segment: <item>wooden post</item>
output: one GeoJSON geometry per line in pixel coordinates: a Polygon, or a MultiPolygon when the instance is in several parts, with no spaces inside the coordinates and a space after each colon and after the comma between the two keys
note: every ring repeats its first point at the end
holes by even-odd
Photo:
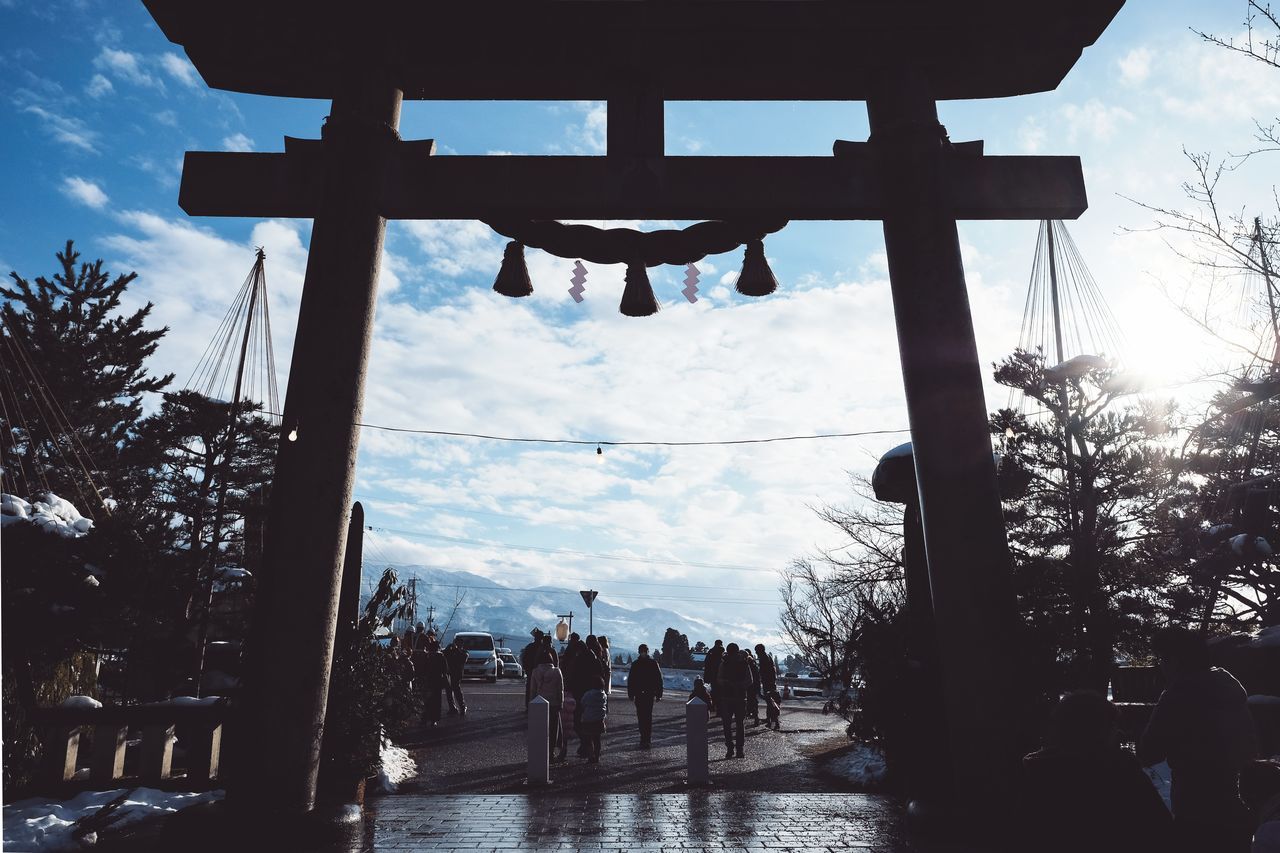
{"type": "Polygon", "coordinates": [[[140,766],[141,781],[145,784],[156,784],[172,777],[172,761],[175,725],[171,723],[151,723],[143,726],[143,737],[141,745],[140,766]]]}
{"type": "Polygon", "coordinates": [[[90,770],[90,781],[95,787],[106,790],[114,787],[114,782],[122,776],[126,749],[128,725],[120,723],[98,723],[94,729],[94,739],[90,770]]]}
{"type": "Polygon", "coordinates": [[[72,780],[76,771],[81,731],[80,725],[55,724],[47,727],[43,743],[42,767],[41,774],[45,782],[55,784],[72,780]]]}
{"type": "MultiPolygon", "coordinates": [[[[264,556],[247,669],[245,731],[231,800],[249,809],[268,809],[277,814],[301,814],[313,808],[339,601],[341,575],[357,453],[363,395],[385,226],[378,204],[386,155],[397,134],[402,92],[376,74],[334,99],[324,137],[326,176],[320,210],[314,222],[271,495],[264,556]]],[[[357,51],[351,58],[357,68],[362,58],[357,51]]]]}
{"type": "Polygon", "coordinates": [[[950,156],[927,81],[906,71],[868,102],[872,144],[882,165],[886,205],[883,224],[917,478],[934,613],[937,626],[946,716],[959,804],[978,818],[1008,807],[1017,771],[1010,706],[1012,670],[1009,664],[1015,611],[1007,546],[988,431],[986,407],[954,212],[946,201],[942,179],[945,158],[950,156]]]}
{"type": "Polygon", "coordinates": [[[342,583],[338,617],[337,637],[339,645],[355,628],[360,619],[360,608],[359,604],[362,567],[362,547],[364,524],[364,514],[362,504],[357,501],[352,505],[342,570],[342,583]]]}
{"type": "Polygon", "coordinates": [[[192,740],[187,750],[187,759],[186,763],[188,783],[203,787],[219,776],[223,726],[220,722],[211,724],[193,724],[190,729],[192,740]]]}

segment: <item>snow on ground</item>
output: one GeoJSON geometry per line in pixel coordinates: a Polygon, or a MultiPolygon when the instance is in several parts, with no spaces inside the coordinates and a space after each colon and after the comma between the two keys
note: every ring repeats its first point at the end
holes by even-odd
{"type": "MultiPolygon", "coordinates": [[[[702,674],[701,670],[663,669],[663,681],[664,691],[678,692],[682,691],[686,693],[692,690],[695,677],[699,678],[702,674]]],[[[626,687],[629,665],[622,665],[614,664],[611,677],[611,683],[613,687],[626,687]]]]}
{"type": "Polygon", "coordinates": [[[389,739],[384,737],[381,742],[380,759],[381,764],[374,787],[375,791],[388,794],[396,793],[399,785],[417,775],[417,766],[407,749],[394,745],[389,739]]]}
{"type": "Polygon", "coordinates": [[[1280,647],[1280,626],[1270,626],[1272,627],[1263,628],[1255,639],[1251,641],[1251,646],[1256,647],[1280,647]]]}
{"type": "MultiPolygon", "coordinates": [[[[39,851],[66,851],[83,849],[84,844],[71,837],[71,829],[76,821],[94,814],[103,806],[124,793],[126,789],[84,792],[68,800],[53,800],[35,798],[17,801],[3,807],[3,845],[5,850],[39,851]]],[[[151,817],[222,798],[225,793],[221,790],[201,793],[167,792],[146,788],[132,789],[116,814],[119,818],[111,827],[120,827],[151,817]]],[[[90,837],[84,841],[92,845],[90,837]]]]}
{"type": "Polygon", "coordinates": [[[1170,796],[1171,784],[1171,771],[1167,763],[1163,762],[1144,769],[1164,802],[1165,806],[1171,810],[1170,796]]]}
{"type": "Polygon", "coordinates": [[[825,766],[828,771],[861,787],[875,787],[883,783],[887,773],[887,765],[883,751],[877,746],[865,743],[859,743],[851,750],[828,761],[825,766]]]}

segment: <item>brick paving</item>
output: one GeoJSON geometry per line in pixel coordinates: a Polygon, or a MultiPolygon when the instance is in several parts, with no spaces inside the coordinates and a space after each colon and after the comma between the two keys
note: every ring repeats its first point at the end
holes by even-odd
{"type": "Polygon", "coordinates": [[[893,853],[921,850],[905,838],[900,807],[889,797],[861,794],[796,794],[696,791],[678,794],[494,795],[396,795],[369,801],[363,837],[352,849],[362,851],[494,851],[539,850],[635,851],[639,850],[802,851],[860,850],[893,853]]]}

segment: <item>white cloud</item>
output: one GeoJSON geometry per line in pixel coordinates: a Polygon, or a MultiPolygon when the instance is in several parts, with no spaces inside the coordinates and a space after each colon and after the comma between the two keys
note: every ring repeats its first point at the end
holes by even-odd
{"type": "Polygon", "coordinates": [[[241,132],[237,132],[223,138],[222,142],[223,150],[235,152],[249,152],[254,150],[254,141],[245,134],[241,132]]]}
{"type": "Polygon", "coordinates": [[[65,116],[39,105],[33,104],[25,107],[23,112],[37,116],[46,130],[57,141],[77,149],[92,153],[97,153],[96,142],[99,134],[85,126],[84,122],[77,118],[65,116]]]}
{"type": "Polygon", "coordinates": [[[1020,126],[1017,133],[1019,147],[1024,153],[1035,154],[1041,151],[1047,136],[1047,132],[1042,122],[1034,117],[1027,117],[1020,126]]]}
{"type": "Polygon", "coordinates": [[[114,87],[110,80],[99,73],[95,73],[86,86],[85,90],[88,95],[93,98],[100,98],[112,93],[114,91],[114,87]]]}
{"type": "Polygon", "coordinates": [[[1127,85],[1139,85],[1145,82],[1150,75],[1153,56],[1153,51],[1146,47],[1139,47],[1131,50],[1117,61],[1120,74],[1121,81],[1127,85]]]}
{"type": "Polygon", "coordinates": [[[144,59],[137,54],[104,46],[94,61],[94,66],[119,78],[138,85],[163,89],[163,83],[144,69],[144,59]]]}
{"type": "Polygon", "coordinates": [[[198,73],[192,64],[185,58],[171,52],[167,52],[160,55],[159,60],[160,67],[171,77],[186,87],[194,88],[202,84],[198,73]]]}
{"type": "Polygon", "coordinates": [[[60,189],[64,195],[81,204],[96,209],[103,209],[109,201],[109,197],[97,183],[77,176],[71,176],[64,179],[60,189]]]}
{"type": "Polygon", "coordinates": [[[168,109],[157,112],[152,117],[159,123],[166,126],[177,128],[179,124],[177,113],[173,110],[168,109]]]}
{"type": "Polygon", "coordinates": [[[1083,104],[1068,103],[1062,106],[1059,112],[1067,127],[1067,142],[1074,144],[1083,136],[1101,142],[1110,140],[1122,124],[1134,122],[1134,115],[1128,110],[1118,105],[1106,105],[1097,99],[1091,99],[1083,104]]]}
{"type": "Polygon", "coordinates": [[[607,104],[603,101],[576,101],[564,107],[558,105],[552,109],[557,112],[567,109],[578,115],[579,119],[566,126],[564,130],[565,145],[553,144],[547,147],[554,153],[566,149],[569,153],[582,154],[602,154],[606,152],[607,134],[607,104]]]}

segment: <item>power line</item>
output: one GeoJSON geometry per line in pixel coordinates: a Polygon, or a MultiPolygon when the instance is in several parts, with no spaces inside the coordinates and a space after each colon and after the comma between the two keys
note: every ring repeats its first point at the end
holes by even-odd
{"type": "MultiPolygon", "coordinates": [[[[791,435],[760,438],[720,440],[657,441],[653,440],[597,440],[508,436],[417,428],[389,426],[356,421],[354,425],[363,428],[400,433],[469,438],[501,442],[623,447],[628,446],[680,447],[703,446],[726,446],[857,437],[909,433],[909,428],[861,431],[856,432],[791,435]]],[[[263,412],[278,417],[283,417],[281,413],[263,412]]]]}
{"type": "Polygon", "coordinates": [[[633,562],[689,568],[776,573],[777,568],[771,568],[730,564],[718,564],[688,561],[666,560],[658,558],[621,556],[513,543],[493,542],[416,531],[412,531],[369,525],[366,530],[391,533],[486,547],[501,547],[511,549],[625,562],[633,562]]]}

